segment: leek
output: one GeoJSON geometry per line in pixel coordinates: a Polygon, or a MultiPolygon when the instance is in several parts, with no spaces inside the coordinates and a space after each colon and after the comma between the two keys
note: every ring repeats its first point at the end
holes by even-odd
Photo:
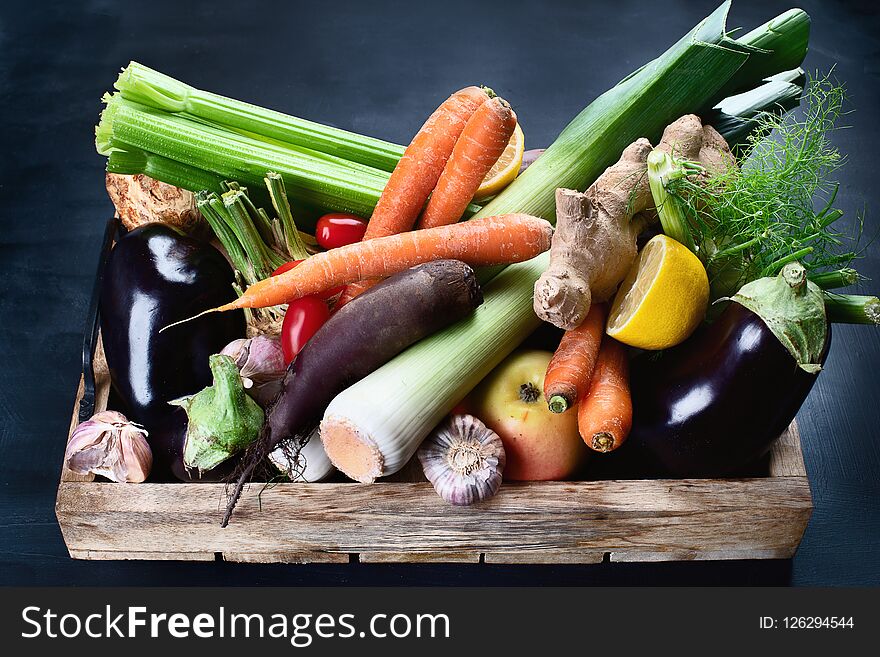
{"type": "Polygon", "coordinates": [[[798,105],[804,90],[806,79],[803,69],[798,68],[769,77],[761,86],[749,91],[726,98],[714,108],[712,114],[705,117],[723,136],[732,149],[736,146],[748,142],[748,137],[759,125],[759,118],[766,112],[780,113],[790,110],[798,105]]]}
{"type": "Polygon", "coordinates": [[[584,189],[618,158],[626,146],[643,136],[656,143],[665,127],[680,116],[712,105],[726,96],[755,86],[768,76],[800,66],[806,51],[810,20],[805,12],[793,9],[751,32],[740,41],[728,38],[725,23],[730,4],[726,2],[664,54],[646,65],[597,98],[568,125],[545,153],[508,187],[476,215],[481,217],[520,211],[554,221],[554,194],[557,187],[584,189]],[[772,53],[761,48],[773,48],[772,53]]]}
{"type": "Polygon", "coordinates": [[[132,61],[121,73],[114,86],[124,98],[170,113],[179,113],[246,133],[263,136],[285,143],[309,148],[388,172],[392,171],[404,151],[403,146],[313,122],[197,89],[137,62],[132,61]]]}
{"type": "Polygon", "coordinates": [[[382,477],[397,472],[412,457],[421,441],[464,396],[532,332],[542,323],[531,311],[534,282],[549,264],[549,251],[533,259],[507,268],[483,288],[485,301],[471,316],[416,344],[388,363],[338,395],[327,408],[324,417],[349,420],[373,440],[382,457],[382,477]]]}
{"type": "MultiPolygon", "coordinates": [[[[506,189],[480,211],[477,216],[524,212],[555,220],[554,196],[556,187],[584,188],[619,157],[621,151],[641,135],[656,140],[665,126],[683,114],[717,103],[723,96],[722,91],[758,84],[766,76],[798,66],[805,55],[809,17],[796,9],[748,34],[748,43],[735,42],[726,35],[725,21],[729,3],[724,4],[658,59],[646,65],[594,101],[573,120],[546,152],[506,189]],[[782,50],[779,56],[748,44],[756,42],[782,50]],[[737,71],[750,71],[754,77],[745,78],[737,71]]],[[[472,317],[415,345],[334,399],[324,417],[340,416],[372,438],[383,451],[385,475],[401,467],[443,415],[540,323],[532,309],[533,285],[549,261],[548,254],[506,268],[485,287],[485,303],[472,317]]]]}

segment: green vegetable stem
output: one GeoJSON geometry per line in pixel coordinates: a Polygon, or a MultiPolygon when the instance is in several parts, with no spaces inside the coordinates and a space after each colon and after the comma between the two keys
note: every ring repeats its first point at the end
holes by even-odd
{"type": "Polygon", "coordinates": [[[265,415],[258,404],[245,393],[238,370],[233,359],[228,356],[216,354],[209,357],[209,363],[214,379],[213,385],[192,396],[170,402],[185,408],[188,418],[188,422],[184,452],[184,464],[189,469],[197,469],[200,475],[211,470],[234,455],[242,451],[257,439],[265,415]]]}

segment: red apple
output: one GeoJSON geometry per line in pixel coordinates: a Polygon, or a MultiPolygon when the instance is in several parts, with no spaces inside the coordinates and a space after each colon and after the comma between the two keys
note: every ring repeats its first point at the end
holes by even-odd
{"type": "Polygon", "coordinates": [[[560,414],[550,412],[543,394],[544,375],[553,353],[541,350],[520,350],[512,354],[493,370],[465,400],[465,407],[498,434],[504,444],[507,460],[503,475],[505,480],[561,480],[569,478],[584,464],[589,452],[578,432],[576,408],[560,414]]]}

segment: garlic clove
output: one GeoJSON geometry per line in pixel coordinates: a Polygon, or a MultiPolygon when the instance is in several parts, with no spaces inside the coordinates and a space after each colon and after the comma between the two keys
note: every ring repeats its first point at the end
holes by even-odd
{"type": "Polygon", "coordinates": [[[279,336],[258,335],[252,338],[235,340],[225,347],[220,353],[231,357],[235,362],[243,379],[250,379],[256,385],[280,379],[287,370],[279,336]]]}
{"type": "Polygon", "coordinates": [[[141,483],[149,476],[153,461],[151,449],[146,439],[147,431],[139,425],[129,422],[125,416],[115,411],[103,411],[77,426],[70,438],[65,453],[65,462],[70,470],[78,474],[90,474],[100,475],[116,482],[141,483]]]}
{"type": "Polygon", "coordinates": [[[126,470],[124,480],[130,483],[140,483],[146,480],[150,473],[153,461],[153,455],[149,444],[146,439],[146,432],[139,429],[131,424],[127,424],[122,430],[121,444],[122,448],[122,456],[121,463],[124,464],[126,470]]]}
{"type": "Polygon", "coordinates": [[[500,487],[506,458],[501,438],[473,415],[451,415],[423,442],[418,451],[418,458],[422,464],[425,475],[432,484],[440,497],[453,505],[468,505],[494,496],[500,487]]]}

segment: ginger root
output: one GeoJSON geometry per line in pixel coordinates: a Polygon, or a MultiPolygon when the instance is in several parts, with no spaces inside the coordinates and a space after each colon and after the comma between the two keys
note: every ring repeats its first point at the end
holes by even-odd
{"type": "MultiPolygon", "coordinates": [[[[653,147],[647,139],[641,137],[624,150],[619,161],[610,167],[583,193],[562,188],[556,191],[556,230],[552,239],[550,265],[535,284],[534,310],[541,319],[565,330],[575,329],[584,320],[592,303],[608,301],[628,272],[637,254],[636,238],[657,217],[648,181],[646,160],[653,147]]],[[[726,141],[713,127],[703,126],[698,116],[686,114],[666,128],[658,148],[680,158],[700,163],[707,171],[721,171],[732,165],[733,159],[726,141]]]]}

